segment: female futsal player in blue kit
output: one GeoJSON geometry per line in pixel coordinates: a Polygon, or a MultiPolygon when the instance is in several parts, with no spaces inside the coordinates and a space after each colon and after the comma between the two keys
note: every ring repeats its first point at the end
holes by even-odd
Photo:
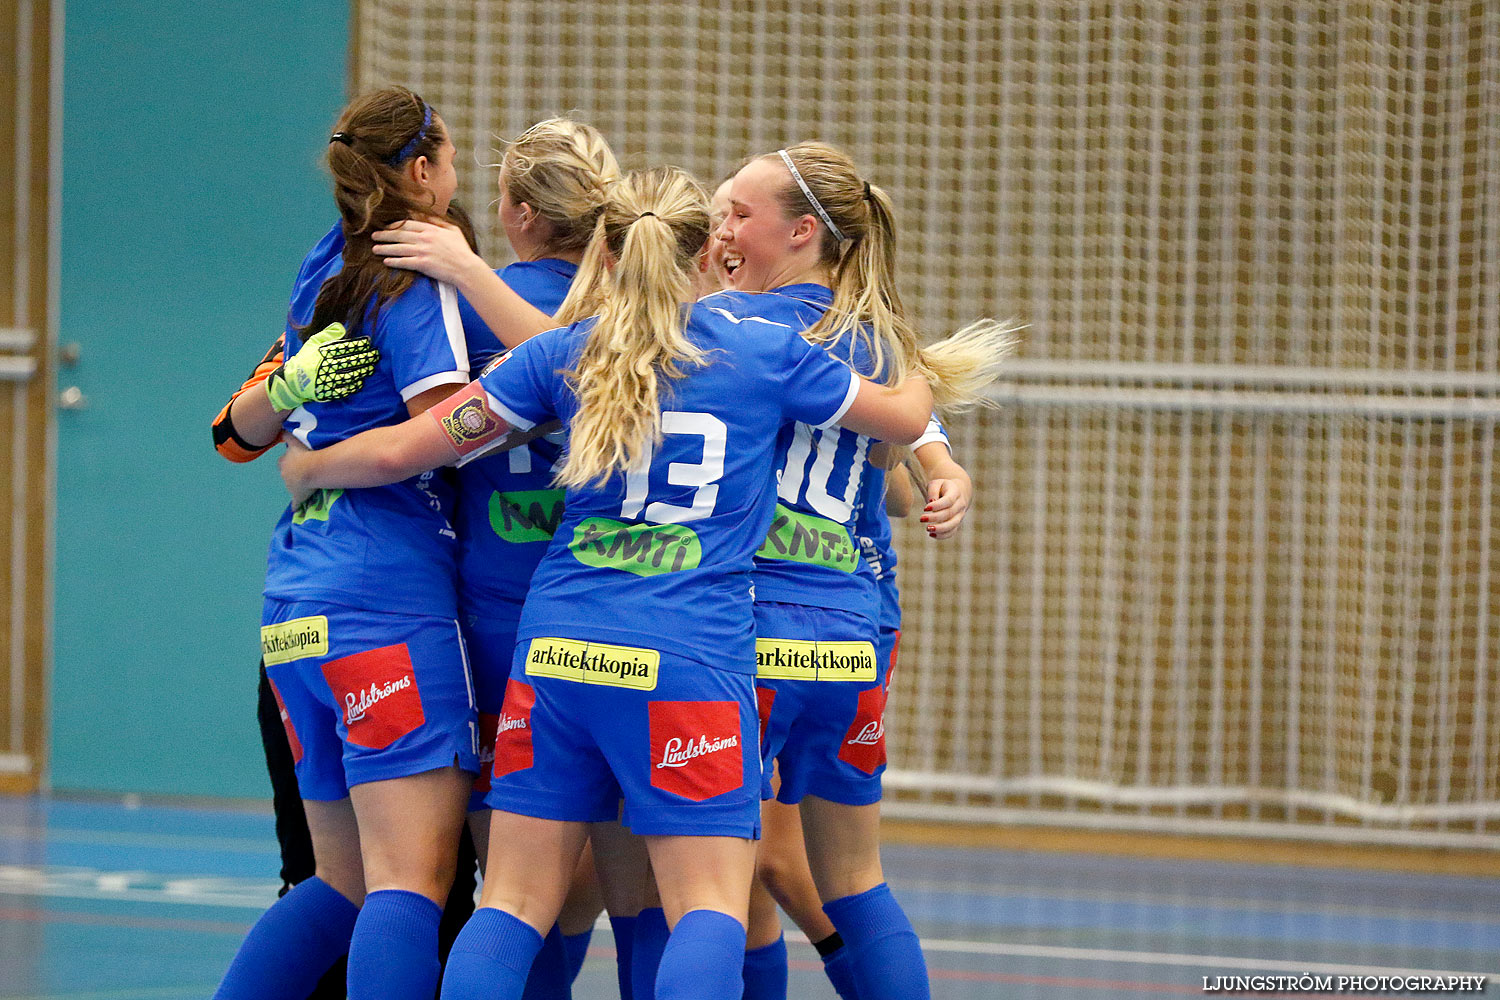
{"type": "Polygon", "coordinates": [[[774,505],[773,442],[786,419],[824,426],[834,418],[885,438],[912,441],[925,425],[931,399],[921,378],[893,391],[853,377],[848,368],[758,312],[754,296],[693,307],[681,318],[708,224],[702,191],[681,173],[663,170],[632,178],[605,209],[604,230],[613,261],[602,317],[531,340],[432,415],[315,452],[289,451],[283,467],[295,494],[320,485],[381,482],[486,447],[505,430],[561,416],[571,437],[561,481],[570,486],[564,519],[534,579],[522,621],[490,799],[496,807],[484,904],[456,943],[445,988],[458,997],[472,980],[489,980],[487,995],[518,996],[525,969],[558,907],[583,836],[583,823],[609,817],[622,790],[631,827],[646,835],[673,933],[659,972],[657,997],[737,997],[759,785],[751,678],[754,661],[747,571],[774,505]]]}
{"type": "MultiPolygon", "coordinates": [[[[862,556],[853,526],[860,499],[871,502],[871,440],[848,429],[820,429],[801,423],[781,440],[777,517],[755,563],[758,680],[768,797],[771,760],[779,765],[779,801],[800,804],[811,871],[828,916],[843,942],[856,991],[862,1000],[928,996],[926,969],[915,932],[884,882],[878,848],[880,777],[885,765],[883,715],[891,650],[882,649],[878,592],[873,568],[862,556]]],[[[731,183],[729,215],[718,231],[731,287],[772,293],[788,323],[864,374],[884,379],[886,371],[903,372],[912,366],[917,340],[894,287],[894,219],[886,194],[861,179],[849,157],[821,143],[803,143],[747,162],[731,183]]]]}
{"type": "MultiPolygon", "coordinates": [[[[493,979],[500,996],[518,996],[525,970],[558,906],[587,822],[608,817],[623,790],[629,824],[647,837],[673,932],[658,979],[658,996],[739,996],[745,903],[759,776],[743,751],[754,739],[755,718],[747,681],[753,658],[745,569],[770,519],[772,442],[787,417],[821,427],[847,406],[842,422],[895,441],[913,440],[925,425],[931,401],[921,378],[892,391],[852,377],[848,369],[761,312],[758,295],[691,308],[684,337],[681,316],[707,223],[701,191],[675,171],[656,171],[623,186],[605,211],[604,231],[614,262],[601,318],[532,340],[430,416],[315,452],[289,451],[283,470],[296,496],[315,486],[372,485],[488,446],[506,430],[561,416],[571,433],[562,481],[570,486],[565,517],[531,585],[502,725],[490,802],[497,807],[484,904],[455,947],[446,988],[459,997],[472,981],[493,979]]],[[[995,325],[948,347],[972,358],[993,354],[995,325]]]]}
{"type": "MultiPolygon", "coordinates": [[[[468,465],[461,473],[457,519],[460,554],[459,602],[480,715],[480,761],[492,760],[494,735],[514,643],[514,631],[527,584],[555,523],[562,493],[549,487],[558,445],[539,439],[527,447],[468,465]]],[[[566,119],[553,119],[536,124],[508,144],[500,166],[500,220],[519,261],[498,272],[500,279],[534,308],[553,314],[562,305],[602,204],[604,187],[618,176],[618,166],[606,142],[593,127],[566,119]]],[[[319,363],[323,384],[333,372],[342,381],[324,393],[348,396],[359,384],[352,379],[375,366],[367,337],[335,340],[313,359],[313,347],[334,338],[331,332],[310,341],[293,365],[319,363]]],[[[264,428],[244,416],[245,404],[232,402],[215,422],[215,444],[232,460],[249,461],[270,446],[257,443],[279,435],[281,415],[272,414],[264,428]],[[256,441],[246,443],[243,431],[228,416],[237,406],[256,441]]],[[[576,966],[559,941],[543,951],[534,965],[528,997],[564,997],[576,966]]],[[[459,297],[472,369],[476,371],[503,347],[465,298],[459,297]]],[[[470,822],[482,851],[490,811],[482,804],[489,777],[485,766],[470,798],[470,822]]],[[[281,357],[280,339],[269,358],[236,397],[260,385],[281,357]]],[[[471,245],[459,234],[454,255],[478,262],[471,245]]],[[[459,925],[473,907],[462,910],[459,925]]]]}
{"type": "MultiPolygon", "coordinates": [[[[437,983],[437,919],[453,875],[453,856],[469,785],[478,768],[474,712],[456,619],[451,493],[436,477],[420,476],[375,490],[325,491],[284,513],[271,544],[261,642],[269,675],[284,713],[316,858],[317,874],[286,894],[253,926],[219,988],[220,997],[303,997],[336,958],[348,951],[351,998],[417,996],[437,983]]],[[[285,428],[300,440],[318,445],[421,412],[468,380],[468,361],[454,290],[428,280],[389,272],[370,251],[370,232],[407,215],[443,219],[456,186],[453,145],[439,116],[416,95],[400,87],[358,97],[341,115],[330,142],[329,159],[341,221],[308,255],[294,289],[285,338],[289,354],[301,346],[303,333],[335,320],[373,340],[381,359],[359,393],[338,403],[305,402],[286,415],[285,428]]]]}

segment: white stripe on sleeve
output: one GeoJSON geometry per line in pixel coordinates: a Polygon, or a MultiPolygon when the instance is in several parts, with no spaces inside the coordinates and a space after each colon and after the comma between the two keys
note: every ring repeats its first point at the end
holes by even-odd
{"type": "Polygon", "coordinates": [[[951,451],[951,443],[939,422],[935,417],[930,419],[926,429],[920,437],[910,446],[913,451],[927,444],[940,442],[951,451]]]}
{"type": "Polygon", "coordinates": [[[400,393],[403,401],[407,401],[434,387],[447,384],[466,385],[470,380],[466,369],[462,371],[441,372],[424,378],[402,389],[400,393]]]}
{"type": "Polygon", "coordinates": [[[822,430],[835,425],[844,415],[852,404],[858,393],[861,379],[858,374],[851,370],[849,374],[850,381],[847,393],[842,403],[831,417],[823,423],[816,425],[816,429],[822,430]]]}
{"type": "Polygon", "coordinates": [[[437,286],[442,318],[447,336],[454,355],[456,369],[467,374],[469,370],[469,357],[463,325],[458,303],[458,293],[453,285],[438,281],[437,286]]]}

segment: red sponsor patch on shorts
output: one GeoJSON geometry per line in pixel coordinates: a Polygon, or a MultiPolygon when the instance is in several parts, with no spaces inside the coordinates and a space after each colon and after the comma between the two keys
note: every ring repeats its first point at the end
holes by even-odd
{"type": "Polygon", "coordinates": [[[856,716],[845,736],[839,754],[839,759],[868,774],[873,774],[886,760],[883,714],[886,701],[886,692],[882,687],[876,686],[860,692],[856,716]]]}
{"type": "Polygon", "coordinates": [[[531,717],[536,695],[533,687],[511,678],[507,683],[506,695],[500,715],[495,717],[493,778],[500,778],[511,773],[532,767],[534,763],[534,751],[531,717]]]}
{"type": "Polygon", "coordinates": [[[423,725],[426,720],[407,644],[401,643],[344,657],[324,664],[322,670],[342,714],[349,743],[373,749],[383,749],[423,725]]]}
{"type": "Polygon", "coordinates": [[[480,794],[487,793],[491,786],[491,774],[495,753],[495,742],[500,715],[488,713],[478,713],[479,741],[478,752],[480,768],[473,785],[473,791],[480,794]]]}
{"type": "Polygon", "coordinates": [[[757,687],[756,694],[759,723],[759,734],[762,747],[765,743],[767,726],[769,722],[777,692],[773,688],[757,687]]]}
{"type": "Polygon", "coordinates": [[[300,763],[303,758],[304,752],[294,726],[278,688],[268,677],[281,721],[284,727],[294,764],[300,763]]]}
{"type": "Polygon", "coordinates": [[[649,703],[651,754],[650,774],[652,786],[693,801],[701,801],[741,788],[745,782],[740,724],[740,705],[733,701],[679,702],[660,701],[649,703]]]}

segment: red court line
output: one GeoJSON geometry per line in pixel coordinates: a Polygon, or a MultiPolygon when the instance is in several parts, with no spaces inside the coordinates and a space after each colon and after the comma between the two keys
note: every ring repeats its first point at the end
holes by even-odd
{"type": "Polygon", "coordinates": [[[242,935],[250,928],[251,923],[165,918],[139,917],[30,909],[0,908],[0,921],[9,921],[43,923],[63,923],[133,927],[156,930],[179,930],[242,935]]]}

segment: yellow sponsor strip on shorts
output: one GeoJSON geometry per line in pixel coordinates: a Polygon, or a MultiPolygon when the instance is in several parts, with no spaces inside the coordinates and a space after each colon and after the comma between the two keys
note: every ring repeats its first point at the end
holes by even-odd
{"type": "Polygon", "coordinates": [[[865,641],[823,642],[770,638],[759,638],[756,643],[757,677],[775,680],[874,682],[878,676],[875,650],[872,643],[865,641]]]}
{"type": "Polygon", "coordinates": [[[591,684],[599,684],[645,691],[656,690],[660,657],[657,650],[557,638],[536,638],[531,641],[525,663],[525,674],[591,684]]]}
{"type": "Polygon", "coordinates": [[[312,616],[261,627],[262,656],[266,665],[275,665],[307,657],[324,656],[328,653],[328,624],[326,616],[312,616]]]}

